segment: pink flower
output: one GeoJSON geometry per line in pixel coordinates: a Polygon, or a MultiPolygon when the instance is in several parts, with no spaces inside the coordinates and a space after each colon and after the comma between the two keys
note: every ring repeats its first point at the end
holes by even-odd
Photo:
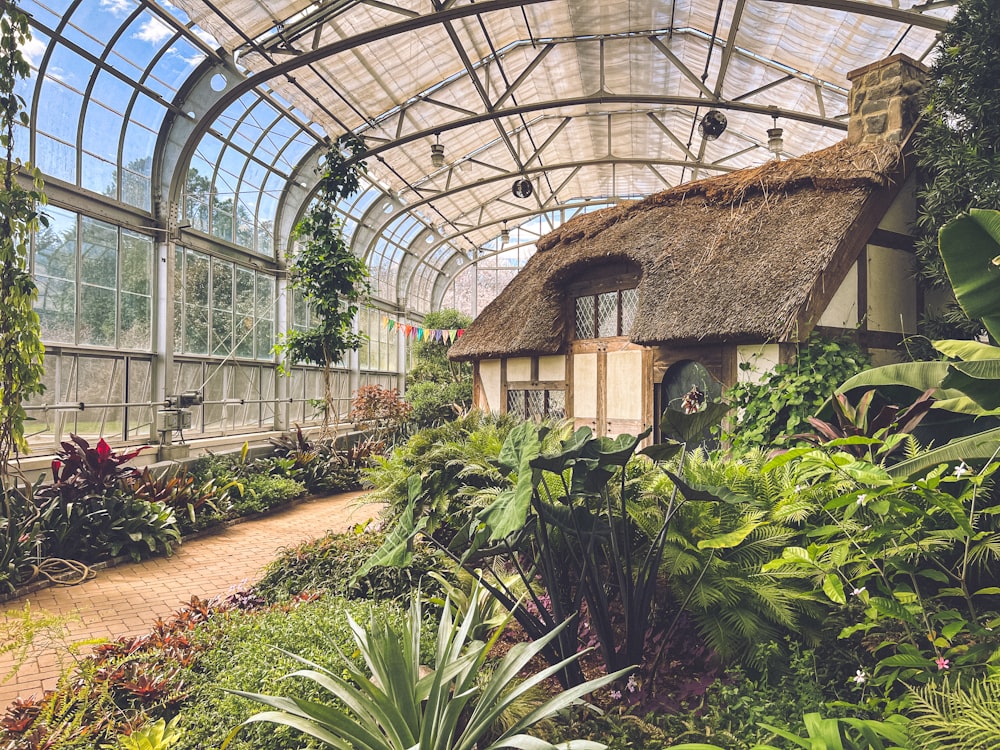
{"type": "Polygon", "coordinates": [[[933,660],[936,664],[939,671],[949,669],[950,667],[950,663],[948,659],[940,656],[933,660]]]}

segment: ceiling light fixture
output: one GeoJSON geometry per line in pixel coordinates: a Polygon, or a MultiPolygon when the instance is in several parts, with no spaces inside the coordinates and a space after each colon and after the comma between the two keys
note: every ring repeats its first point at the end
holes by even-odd
{"type": "Polygon", "coordinates": [[[783,149],[783,129],[777,126],[777,115],[772,115],[774,123],[773,127],[767,130],[768,142],[768,149],[774,154],[774,158],[779,160],[783,149]]]}
{"type": "Polygon", "coordinates": [[[442,168],[445,164],[445,150],[444,145],[440,143],[440,133],[435,134],[436,142],[431,147],[431,161],[433,168],[438,169],[442,168]]]}
{"type": "Polygon", "coordinates": [[[510,232],[506,225],[506,221],[503,221],[502,227],[500,235],[500,239],[501,245],[506,245],[510,240],[510,232]]]}
{"type": "Polygon", "coordinates": [[[708,141],[716,140],[725,130],[728,124],[726,116],[719,110],[711,109],[704,115],[699,124],[699,131],[704,139],[708,141]]]}
{"type": "Polygon", "coordinates": [[[512,188],[512,193],[515,198],[527,198],[531,196],[533,192],[533,187],[531,183],[528,179],[521,177],[514,182],[512,188]]]}

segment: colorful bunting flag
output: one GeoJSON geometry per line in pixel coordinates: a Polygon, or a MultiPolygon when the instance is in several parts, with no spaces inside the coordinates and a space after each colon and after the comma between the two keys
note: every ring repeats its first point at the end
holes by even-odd
{"type": "Polygon", "coordinates": [[[383,315],[382,320],[382,326],[390,331],[397,329],[407,338],[414,338],[418,341],[432,340],[450,345],[465,333],[465,329],[432,329],[399,322],[388,316],[383,315]]]}

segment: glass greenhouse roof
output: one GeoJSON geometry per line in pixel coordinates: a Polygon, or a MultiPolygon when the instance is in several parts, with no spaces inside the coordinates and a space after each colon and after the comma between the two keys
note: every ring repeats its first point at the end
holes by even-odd
{"type": "Polygon", "coordinates": [[[762,163],[770,157],[766,131],[776,124],[784,129],[784,155],[798,155],[830,145],[846,135],[847,72],[899,52],[925,62],[956,3],[946,0],[433,0],[325,0],[21,0],[32,21],[33,40],[25,50],[33,76],[20,87],[33,122],[31,137],[18,140],[22,157],[32,159],[52,183],[108,203],[134,227],[168,227],[173,221],[231,251],[278,264],[290,247],[291,229],[308,204],[323,143],[349,130],[365,137],[370,181],[342,210],[355,250],[369,259],[376,297],[391,308],[419,313],[465,297],[470,278],[493,288],[524,262],[536,238],[576,211],[654,192],[694,179],[762,163]],[[697,124],[711,108],[724,113],[729,125],[715,141],[701,137],[697,124]],[[530,182],[531,196],[515,197],[511,187],[519,177],[530,182]],[[443,145],[443,160],[431,162],[431,145],[443,145]],[[514,235],[506,247],[497,240],[503,227],[514,235]]]}

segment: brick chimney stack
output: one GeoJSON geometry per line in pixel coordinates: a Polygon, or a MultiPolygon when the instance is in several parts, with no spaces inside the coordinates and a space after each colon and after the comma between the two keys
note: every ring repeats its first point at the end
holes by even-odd
{"type": "Polygon", "coordinates": [[[846,76],[852,83],[848,104],[849,114],[848,140],[852,143],[864,143],[882,141],[898,144],[903,142],[918,119],[920,112],[920,96],[928,70],[924,65],[903,54],[897,54],[853,71],[846,76]]]}

